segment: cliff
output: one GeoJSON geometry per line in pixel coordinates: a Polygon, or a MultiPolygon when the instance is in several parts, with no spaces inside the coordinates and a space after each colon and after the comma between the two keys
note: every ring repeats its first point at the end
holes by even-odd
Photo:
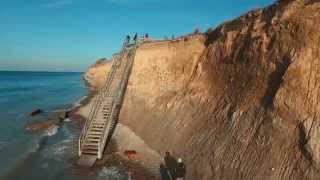
{"type": "MultiPolygon", "coordinates": [[[[318,142],[320,137],[319,105],[320,73],[320,2],[309,0],[283,0],[263,9],[252,11],[232,21],[227,22],[204,34],[182,37],[173,41],[149,42],[142,45],[138,49],[120,117],[122,123],[129,126],[152,147],[162,154],[169,149],[177,157],[183,157],[187,167],[187,179],[200,179],[204,180],[225,179],[319,179],[320,155],[318,142]]],[[[94,78],[105,78],[106,70],[99,66],[102,73],[94,78]]],[[[96,85],[92,80],[94,86],[99,87],[101,83],[96,85]]],[[[89,73],[96,70],[90,68],[89,73]]]]}
{"type": "Polygon", "coordinates": [[[99,59],[95,64],[90,67],[84,75],[84,79],[91,89],[91,90],[95,91],[100,88],[105,84],[107,73],[110,70],[111,66],[111,61],[109,61],[106,59],[99,59]]]}

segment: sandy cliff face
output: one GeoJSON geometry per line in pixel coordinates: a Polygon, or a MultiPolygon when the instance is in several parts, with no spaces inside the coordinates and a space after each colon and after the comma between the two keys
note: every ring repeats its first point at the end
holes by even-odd
{"type": "Polygon", "coordinates": [[[128,125],[152,147],[162,153],[169,150],[177,157],[182,157],[186,162],[188,179],[319,179],[320,157],[319,147],[320,129],[319,111],[320,65],[320,3],[316,1],[294,0],[296,1],[281,1],[267,8],[250,12],[235,20],[225,23],[203,35],[192,36],[173,41],[145,43],[138,49],[120,117],[121,122],[128,125]]]}
{"type": "Polygon", "coordinates": [[[102,60],[98,60],[94,65],[92,65],[84,75],[84,77],[83,77],[85,80],[89,85],[91,89],[92,90],[94,91],[98,89],[104,85],[106,80],[107,74],[109,71],[111,67],[111,61],[109,61],[105,59],[100,59],[102,60]]]}

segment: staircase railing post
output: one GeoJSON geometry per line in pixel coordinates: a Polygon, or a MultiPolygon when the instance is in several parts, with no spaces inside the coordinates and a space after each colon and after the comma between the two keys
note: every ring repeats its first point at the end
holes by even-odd
{"type": "Polygon", "coordinates": [[[101,159],[102,155],[101,154],[101,149],[100,142],[98,142],[98,159],[101,159]]]}
{"type": "Polygon", "coordinates": [[[80,138],[78,142],[79,144],[79,149],[78,154],[80,157],[82,153],[81,152],[81,140],[80,138]]]}

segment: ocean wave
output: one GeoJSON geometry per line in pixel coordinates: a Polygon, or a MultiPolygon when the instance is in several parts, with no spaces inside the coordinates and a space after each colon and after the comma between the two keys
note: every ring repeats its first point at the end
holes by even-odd
{"type": "Polygon", "coordinates": [[[100,171],[98,179],[100,180],[101,178],[101,180],[110,179],[115,179],[115,178],[120,180],[125,179],[127,179],[127,177],[122,174],[121,173],[118,169],[117,167],[105,167],[100,171]]]}
{"type": "Polygon", "coordinates": [[[57,109],[49,112],[54,113],[61,113],[66,112],[66,108],[61,108],[63,109],[57,109]]]}
{"type": "Polygon", "coordinates": [[[29,150],[28,154],[29,153],[33,153],[37,152],[40,148],[40,142],[38,141],[34,143],[33,144],[29,150]]]}
{"type": "Polygon", "coordinates": [[[72,151],[73,149],[73,140],[71,139],[66,139],[68,140],[64,140],[56,144],[52,145],[48,148],[47,148],[43,154],[43,158],[46,159],[53,159],[56,161],[64,161],[68,159],[68,157],[72,157],[72,156],[74,152],[72,151]]]}
{"type": "MultiPolygon", "coordinates": [[[[4,143],[9,145],[5,147],[5,150],[10,153],[11,152],[16,152],[16,156],[11,157],[7,160],[5,159],[1,159],[1,162],[6,164],[6,165],[5,169],[2,169],[2,173],[0,175],[0,179],[5,179],[9,180],[11,176],[16,176],[17,172],[21,171],[21,168],[26,166],[26,164],[32,160],[33,160],[35,153],[39,151],[41,145],[39,139],[33,139],[33,140],[26,142],[22,142],[18,144],[14,144],[6,143],[4,143]],[[20,148],[23,147],[25,148],[20,148]]],[[[3,154],[1,155],[5,155],[7,154],[3,154]]]]}
{"type": "Polygon", "coordinates": [[[45,131],[44,135],[47,136],[52,136],[56,134],[58,132],[59,126],[55,125],[53,125],[45,131]]]}
{"type": "Polygon", "coordinates": [[[89,96],[84,96],[82,97],[77,101],[73,104],[73,107],[78,107],[82,105],[81,102],[89,96]]]}
{"type": "MultiPolygon", "coordinates": [[[[76,134],[74,133],[76,132],[74,132],[65,126],[61,128],[61,130],[65,136],[69,139],[73,139],[78,138],[76,134]]],[[[66,122],[68,122],[67,120],[66,122]]]]}

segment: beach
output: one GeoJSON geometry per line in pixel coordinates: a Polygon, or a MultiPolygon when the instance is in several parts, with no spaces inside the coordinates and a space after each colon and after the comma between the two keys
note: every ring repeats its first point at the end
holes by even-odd
{"type": "MultiPolygon", "coordinates": [[[[99,169],[112,168],[112,166],[120,166],[121,172],[127,174],[131,174],[132,179],[137,179],[141,180],[146,179],[160,179],[159,170],[159,166],[162,159],[160,155],[146,144],[142,139],[138,136],[128,127],[122,124],[121,123],[121,119],[117,126],[110,143],[109,144],[106,149],[104,155],[102,159],[97,161],[94,168],[99,169]],[[132,155],[126,154],[126,151],[133,151],[136,152],[132,155]]],[[[80,106],[77,106],[73,111],[72,109],[71,118],[78,122],[81,128],[85,121],[90,111],[93,102],[95,97],[95,95],[92,91],[89,96],[82,101],[80,106]]]]}

